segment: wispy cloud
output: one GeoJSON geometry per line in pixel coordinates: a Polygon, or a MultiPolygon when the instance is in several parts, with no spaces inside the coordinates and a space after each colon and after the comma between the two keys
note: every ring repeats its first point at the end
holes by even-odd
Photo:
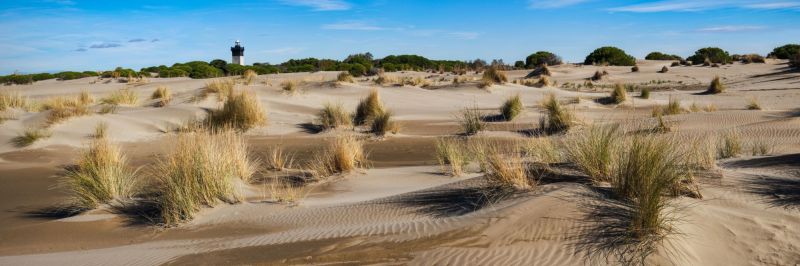
{"type": "Polygon", "coordinates": [[[468,40],[472,40],[478,38],[480,35],[480,33],[474,32],[449,32],[448,35],[460,39],[468,40]]]}
{"type": "Polygon", "coordinates": [[[354,30],[369,31],[384,30],[384,28],[378,26],[372,25],[367,24],[362,22],[339,22],[341,23],[326,24],[322,25],[322,29],[331,30],[354,30]]]}
{"type": "Polygon", "coordinates": [[[766,27],[762,26],[742,25],[728,25],[724,26],[719,26],[702,28],[697,30],[699,32],[722,32],[720,33],[729,32],[736,32],[749,31],[765,29],[766,27]]]}
{"type": "Polygon", "coordinates": [[[155,38],[150,41],[152,42],[156,42],[161,41],[157,38],[155,38]]]}
{"type": "Polygon", "coordinates": [[[81,52],[85,52],[88,50],[85,48],[79,48],[72,51],[81,52]]]}
{"type": "Polygon", "coordinates": [[[131,42],[129,43],[143,42],[147,40],[140,38],[134,38],[136,39],[132,39],[127,42],[131,42]]]}
{"type": "Polygon", "coordinates": [[[315,11],[333,11],[348,10],[352,8],[351,4],[347,2],[339,0],[281,0],[280,2],[287,5],[296,6],[310,7],[315,11]]]}
{"type": "Polygon", "coordinates": [[[669,0],[632,5],[610,8],[609,11],[644,13],[663,12],[691,12],[725,8],[760,9],[772,9],[795,8],[800,7],[800,1],[765,1],[743,0],[728,1],[718,0],[669,0]]]}
{"type": "Polygon", "coordinates": [[[100,49],[111,48],[120,47],[123,45],[116,43],[101,43],[97,44],[94,44],[89,47],[89,48],[96,49],[100,49]]]}
{"type": "Polygon", "coordinates": [[[574,5],[590,1],[591,0],[529,0],[528,8],[541,9],[547,9],[560,8],[574,5]]]}

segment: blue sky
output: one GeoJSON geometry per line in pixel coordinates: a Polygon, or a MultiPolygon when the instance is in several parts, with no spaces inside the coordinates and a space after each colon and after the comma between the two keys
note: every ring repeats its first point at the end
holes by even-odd
{"type": "Polygon", "coordinates": [[[0,7],[0,73],[52,72],[66,70],[103,70],[121,66],[135,68],[195,60],[230,59],[229,47],[239,38],[244,44],[247,63],[260,62],[279,63],[291,58],[309,57],[342,59],[349,54],[370,51],[378,58],[391,54],[418,54],[433,59],[502,59],[509,64],[539,50],[553,51],[572,63],[580,61],[595,48],[607,45],[617,46],[640,59],[650,51],[660,51],[686,56],[704,46],[718,46],[733,53],[768,53],[774,47],[788,43],[800,43],[800,0],[675,0],[653,1],[579,0],[439,1],[409,0],[273,0],[251,1],[163,1],[3,0],[0,7]]]}

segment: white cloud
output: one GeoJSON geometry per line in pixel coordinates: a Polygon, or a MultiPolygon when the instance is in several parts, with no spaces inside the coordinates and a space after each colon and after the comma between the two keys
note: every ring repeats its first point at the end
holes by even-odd
{"type": "Polygon", "coordinates": [[[281,2],[287,5],[298,6],[310,7],[315,11],[331,11],[348,10],[352,8],[351,4],[347,2],[339,0],[281,0],[281,2]]]}
{"type": "Polygon", "coordinates": [[[529,8],[540,9],[547,9],[560,8],[574,5],[589,1],[590,0],[529,0],[529,8]]]}
{"type": "Polygon", "coordinates": [[[796,8],[800,7],[800,2],[772,2],[768,3],[760,3],[745,5],[746,8],[757,9],[779,9],[792,8],[796,8]]]}
{"type": "Polygon", "coordinates": [[[765,29],[765,27],[761,26],[738,25],[728,25],[724,26],[720,26],[703,28],[697,30],[697,31],[702,32],[734,32],[749,31],[765,29]]]}
{"type": "Polygon", "coordinates": [[[781,1],[783,2],[771,1],[741,0],[728,1],[722,0],[669,0],[610,8],[609,11],[629,12],[640,13],[665,12],[689,12],[700,11],[724,8],[763,9],[776,9],[795,8],[800,7],[800,2],[796,1],[781,1]]]}
{"type": "Polygon", "coordinates": [[[341,23],[326,24],[322,25],[322,29],[333,30],[352,30],[369,31],[384,30],[384,28],[378,26],[372,25],[367,24],[362,22],[339,22],[341,23]]]}

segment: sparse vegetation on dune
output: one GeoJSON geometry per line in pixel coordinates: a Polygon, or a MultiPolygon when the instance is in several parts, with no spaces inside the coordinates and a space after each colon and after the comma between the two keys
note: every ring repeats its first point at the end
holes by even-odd
{"type": "Polygon", "coordinates": [[[524,109],[521,99],[519,94],[508,98],[501,107],[500,110],[502,116],[506,121],[510,121],[517,117],[524,109]]]}
{"type": "Polygon", "coordinates": [[[495,84],[502,84],[508,81],[506,74],[501,70],[494,67],[489,67],[483,74],[481,81],[482,87],[489,87],[495,84]]]}
{"type": "Polygon", "coordinates": [[[133,105],[137,104],[138,100],[138,95],[133,91],[129,89],[122,89],[115,91],[111,94],[100,101],[102,103],[110,105],[133,105]]]}
{"type": "Polygon", "coordinates": [[[610,98],[613,103],[618,104],[623,103],[627,98],[627,92],[624,85],[620,83],[616,83],[612,92],[611,93],[610,98]]]}
{"type": "Polygon", "coordinates": [[[325,130],[352,126],[352,119],[350,113],[346,111],[341,103],[326,103],[321,110],[317,113],[317,121],[323,130],[325,130]]]}
{"type": "Polygon", "coordinates": [[[202,98],[204,98],[211,94],[217,94],[217,101],[222,101],[226,99],[233,91],[235,86],[235,81],[231,78],[217,78],[206,82],[205,86],[201,93],[202,98]]]}
{"type": "Polygon", "coordinates": [[[707,90],[706,91],[707,94],[717,94],[721,93],[725,91],[725,88],[721,81],[719,76],[716,76],[711,82],[707,90]]]}
{"type": "Polygon", "coordinates": [[[485,129],[486,125],[483,119],[484,114],[479,110],[477,106],[463,108],[458,115],[458,119],[464,134],[467,135],[473,135],[485,129]]]}
{"type": "Polygon", "coordinates": [[[592,81],[597,81],[601,80],[610,74],[605,70],[601,71],[597,70],[590,79],[592,81]]]}
{"type": "Polygon", "coordinates": [[[297,93],[299,88],[299,82],[294,80],[284,80],[280,85],[283,91],[288,94],[293,95],[297,93]]]}
{"type": "Polygon", "coordinates": [[[244,80],[244,84],[247,85],[249,85],[253,83],[256,79],[258,74],[253,70],[249,69],[246,69],[242,75],[242,79],[244,80]]]}
{"type": "Polygon", "coordinates": [[[31,145],[37,141],[41,139],[49,138],[52,134],[52,132],[46,129],[42,129],[28,128],[22,133],[16,137],[15,137],[10,141],[17,147],[26,147],[31,145]]]}
{"type": "Polygon", "coordinates": [[[355,125],[363,125],[371,121],[378,115],[385,111],[384,105],[380,99],[379,93],[377,89],[374,89],[370,91],[369,95],[361,100],[356,108],[356,112],[354,117],[354,121],[355,125]]]}
{"type": "Polygon", "coordinates": [[[220,130],[216,132],[202,131],[196,132],[181,133],[176,136],[175,147],[163,159],[158,161],[152,172],[157,179],[158,185],[154,192],[156,204],[159,210],[161,222],[169,227],[192,219],[202,206],[215,206],[219,201],[234,203],[239,201],[240,195],[234,187],[237,179],[248,182],[255,169],[255,163],[247,156],[247,145],[241,136],[232,130],[220,130]]]}
{"type": "Polygon", "coordinates": [[[656,117],[660,115],[672,115],[684,113],[686,111],[681,107],[680,100],[670,98],[667,105],[663,106],[655,106],[652,111],[652,117],[656,117]]]}
{"type": "Polygon", "coordinates": [[[591,125],[588,129],[577,133],[569,137],[566,144],[567,157],[595,182],[606,182],[611,180],[613,166],[622,133],[617,125],[591,125]]]}
{"type": "Polygon", "coordinates": [[[88,91],[88,90],[83,89],[85,90],[81,90],[81,92],[78,97],[78,100],[81,104],[88,105],[94,102],[94,98],[88,91]]]}
{"type": "Polygon", "coordinates": [[[464,168],[469,162],[469,156],[467,152],[466,146],[463,142],[456,138],[449,138],[443,137],[436,140],[436,158],[440,165],[443,172],[444,173],[451,176],[461,176],[464,172],[464,168]]]}
{"type": "Polygon", "coordinates": [[[750,151],[753,156],[760,156],[769,155],[773,153],[777,145],[775,141],[766,137],[761,137],[753,140],[749,142],[750,151]]]}
{"type": "Polygon", "coordinates": [[[644,99],[648,99],[650,98],[650,94],[651,90],[652,89],[644,87],[646,88],[642,88],[640,94],[640,98],[644,99]]]}
{"type": "Polygon", "coordinates": [[[393,113],[390,111],[383,111],[377,115],[372,119],[370,129],[371,132],[379,136],[384,136],[388,131],[394,134],[398,133],[400,129],[400,125],[393,119],[393,113]]]}
{"type": "Polygon", "coordinates": [[[540,128],[547,132],[554,133],[568,130],[574,123],[574,116],[571,111],[562,106],[554,94],[548,94],[540,105],[546,110],[546,117],[540,120],[540,128]]]}
{"type": "Polygon", "coordinates": [[[95,127],[95,132],[93,136],[95,138],[107,138],[108,124],[104,122],[98,122],[95,127]]]}
{"type": "Polygon", "coordinates": [[[536,87],[541,87],[539,88],[546,87],[553,85],[553,84],[549,77],[547,76],[541,76],[538,81],[533,85],[536,87]]]}
{"type": "Polygon", "coordinates": [[[537,138],[532,138],[524,142],[522,148],[524,154],[529,157],[534,161],[548,164],[553,163],[557,163],[562,161],[562,155],[561,150],[559,145],[549,137],[535,137],[537,138]]]}
{"type": "Polygon", "coordinates": [[[762,110],[762,108],[757,98],[755,97],[751,97],[750,99],[749,97],[746,107],[747,110],[762,110]]]}
{"type": "Polygon", "coordinates": [[[271,149],[267,156],[266,163],[267,167],[272,170],[278,171],[282,171],[292,167],[294,160],[294,155],[286,153],[282,147],[276,146],[271,149]]]}
{"type": "Polygon", "coordinates": [[[634,66],[631,68],[631,72],[639,72],[639,70],[640,70],[638,66],[634,66]]]}
{"type": "Polygon", "coordinates": [[[9,108],[29,109],[29,105],[28,98],[24,96],[17,92],[0,91],[0,111],[4,111],[9,108]]]}
{"type": "Polygon", "coordinates": [[[257,126],[265,125],[267,122],[267,117],[262,106],[255,93],[243,91],[238,93],[233,91],[228,94],[227,100],[223,105],[222,109],[214,111],[208,116],[209,124],[218,127],[224,127],[228,126],[241,131],[246,131],[257,126]]]}
{"type": "Polygon", "coordinates": [[[324,149],[316,153],[309,164],[308,168],[312,170],[315,176],[319,178],[352,171],[358,168],[362,168],[367,166],[367,155],[364,150],[362,141],[356,136],[352,134],[343,134],[338,136],[324,149]]]}
{"type": "Polygon", "coordinates": [[[159,100],[156,105],[157,106],[162,107],[167,105],[172,99],[172,94],[169,88],[164,86],[159,86],[153,93],[150,98],[154,100],[158,99],[159,100]]]}
{"type": "Polygon", "coordinates": [[[337,76],[337,81],[340,82],[352,83],[354,82],[353,77],[349,72],[340,72],[337,76]]]}
{"type": "Polygon", "coordinates": [[[513,152],[503,154],[496,145],[494,148],[489,148],[485,160],[487,171],[486,177],[493,183],[502,186],[525,190],[535,188],[536,184],[536,180],[528,178],[527,164],[523,160],[519,152],[515,149],[507,148],[513,152]]]}
{"type": "Polygon", "coordinates": [[[667,66],[663,66],[661,70],[657,72],[662,73],[667,73],[669,70],[667,66]]]}
{"type": "Polygon", "coordinates": [[[717,158],[723,159],[737,157],[742,153],[743,147],[741,137],[737,130],[734,129],[723,134],[719,144],[717,146],[717,158]]]}
{"type": "Polygon", "coordinates": [[[55,97],[50,99],[41,106],[45,110],[49,110],[47,117],[47,124],[49,125],[61,122],[73,117],[87,115],[89,114],[89,109],[87,105],[82,103],[78,98],[55,97]]]}
{"type": "Polygon", "coordinates": [[[90,142],[88,148],[81,152],[75,167],[69,168],[63,176],[63,185],[69,190],[76,201],[76,205],[82,209],[93,209],[101,204],[110,203],[114,200],[120,200],[130,198],[136,190],[136,170],[130,168],[125,157],[117,146],[104,137],[99,137],[90,142]]]}

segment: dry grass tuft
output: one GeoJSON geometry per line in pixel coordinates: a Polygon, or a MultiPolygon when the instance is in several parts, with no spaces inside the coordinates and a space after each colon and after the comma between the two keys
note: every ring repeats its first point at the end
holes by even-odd
{"type": "Polygon", "coordinates": [[[548,94],[541,104],[547,113],[546,118],[540,119],[540,127],[547,132],[554,133],[568,130],[574,123],[574,116],[569,110],[561,106],[560,102],[556,98],[555,94],[548,94]]]}
{"type": "Polygon", "coordinates": [[[393,113],[390,111],[383,111],[373,118],[371,122],[371,127],[370,131],[375,134],[379,136],[384,136],[388,132],[395,134],[399,133],[400,128],[399,124],[393,119],[393,113]]]}
{"type": "Polygon", "coordinates": [[[750,142],[750,151],[753,156],[758,156],[769,155],[773,153],[777,145],[774,140],[764,137],[760,137],[750,142]]]}
{"type": "MultiPolygon", "coordinates": [[[[488,149],[485,160],[487,171],[486,177],[493,183],[505,187],[525,190],[535,188],[537,182],[528,178],[527,166],[518,152],[512,152],[505,154],[501,153],[498,147],[488,149]]],[[[507,149],[512,151],[515,149],[507,149]]]]}
{"type": "Polygon", "coordinates": [[[113,200],[125,199],[131,197],[136,189],[136,171],[129,168],[127,164],[127,160],[118,147],[105,138],[101,137],[91,141],[88,148],[82,151],[74,168],[69,168],[63,177],[63,184],[71,193],[75,199],[78,206],[84,209],[92,209],[97,207],[101,204],[109,203],[113,200]]]}
{"type": "Polygon", "coordinates": [[[598,81],[603,79],[604,78],[610,74],[605,70],[602,71],[602,72],[598,70],[598,71],[595,72],[591,78],[590,76],[590,80],[594,81],[598,81]]]}
{"type": "Polygon", "coordinates": [[[248,69],[242,75],[243,80],[245,85],[249,85],[253,83],[257,77],[258,75],[254,70],[248,69]]]}
{"type": "Polygon", "coordinates": [[[547,76],[541,76],[541,78],[533,85],[536,87],[540,87],[538,88],[544,87],[548,87],[553,85],[553,83],[549,77],[547,76]]]}
{"type": "Polygon", "coordinates": [[[88,105],[94,102],[95,101],[93,96],[87,91],[89,90],[83,89],[79,95],[78,100],[81,104],[86,105],[88,105]]]}
{"type": "Polygon", "coordinates": [[[100,122],[96,124],[95,128],[95,132],[93,136],[95,138],[107,138],[108,124],[104,122],[100,122]]]}
{"type": "Polygon", "coordinates": [[[717,148],[717,157],[721,159],[730,158],[739,156],[742,152],[743,148],[741,137],[737,130],[734,130],[724,133],[717,148]]]}
{"type": "Polygon", "coordinates": [[[534,161],[548,164],[562,162],[562,155],[558,145],[549,137],[537,137],[525,141],[522,147],[524,155],[528,156],[534,161]]]}
{"type": "Polygon", "coordinates": [[[380,95],[377,89],[372,89],[367,97],[363,98],[358,104],[354,118],[355,125],[363,125],[369,122],[374,119],[380,114],[384,113],[384,105],[380,99],[380,95]]]}
{"type": "Polygon", "coordinates": [[[217,100],[222,101],[226,99],[233,91],[235,86],[235,81],[230,78],[219,78],[208,81],[207,80],[205,88],[201,91],[201,98],[205,98],[212,93],[217,95],[217,100]]]}
{"type": "Polygon", "coordinates": [[[229,95],[221,110],[215,111],[209,116],[209,124],[219,127],[224,127],[228,126],[241,131],[246,131],[257,126],[267,125],[267,118],[264,109],[255,93],[247,92],[236,93],[232,91],[229,95]]]}
{"type": "Polygon", "coordinates": [[[569,137],[566,143],[566,150],[568,159],[577,166],[595,182],[606,182],[611,180],[613,165],[615,162],[616,152],[619,146],[620,140],[622,134],[617,125],[591,125],[588,129],[577,133],[569,137]]]}
{"type": "Polygon", "coordinates": [[[341,103],[331,104],[333,103],[326,103],[321,110],[317,113],[317,121],[324,130],[339,128],[344,127],[348,127],[352,126],[352,121],[350,113],[346,111],[343,107],[341,103]]]}
{"type": "Polygon", "coordinates": [[[611,93],[610,98],[613,103],[618,104],[622,103],[623,102],[627,99],[627,92],[624,85],[620,83],[616,83],[612,92],[611,93]]]}
{"type": "Polygon", "coordinates": [[[30,105],[28,101],[28,98],[23,96],[18,92],[14,92],[0,91],[0,111],[4,111],[9,108],[15,108],[26,109],[26,110],[30,109],[30,105]]]}
{"type": "Polygon", "coordinates": [[[469,162],[469,158],[466,146],[463,142],[456,138],[446,138],[442,137],[437,139],[436,144],[436,157],[441,167],[443,173],[452,176],[461,176],[464,172],[464,168],[469,162]]]}
{"type": "Polygon", "coordinates": [[[486,128],[486,124],[483,120],[483,113],[479,110],[476,105],[472,107],[466,107],[460,111],[457,117],[465,135],[473,135],[478,133],[486,128]]]}
{"type": "Polygon", "coordinates": [[[717,94],[721,93],[725,91],[725,88],[721,81],[719,76],[716,76],[711,82],[708,89],[707,89],[705,93],[710,94],[717,94]]]}
{"type": "Polygon", "coordinates": [[[717,111],[717,106],[714,104],[713,103],[709,103],[702,109],[706,112],[712,112],[717,111]]]}
{"type": "Polygon", "coordinates": [[[752,97],[748,99],[748,104],[746,105],[746,109],[749,110],[762,110],[762,108],[757,98],[753,97],[752,97]]]}
{"type": "Polygon", "coordinates": [[[138,100],[138,95],[133,91],[129,89],[122,89],[114,92],[110,95],[102,99],[101,98],[101,103],[112,105],[133,105],[137,104],[138,100]]]}
{"type": "Polygon", "coordinates": [[[524,111],[524,107],[519,94],[516,95],[508,98],[501,107],[500,110],[501,114],[506,121],[511,121],[524,111]]]}
{"type": "Polygon", "coordinates": [[[686,111],[681,107],[680,102],[680,100],[670,98],[668,103],[667,105],[660,108],[657,106],[653,108],[652,115],[654,117],[656,117],[660,115],[672,115],[684,113],[686,111]]]}
{"type": "Polygon", "coordinates": [[[31,145],[37,141],[41,139],[49,138],[52,134],[52,132],[48,130],[44,129],[40,129],[28,128],[21,134],[14,138],[10,141],[17,147],[26,147],[31,145]]]}
{"type": "Polygon", "coordinates": [[[298,92],[299,86],[299,82],[294,80],[286,80],[281,83],[281,87],[284,92],[285,93],[291,95],[297,94],[298,92]]]}
{"type": "Polygon", "coordinates": [[[483,74],[481,81],[482,87],[489,87],[495,84],[502,84],[508,81],[506,74],[502,71],[494,67],[489,67],[483,74]]]}
{"type": "Polygon", "coordinates": [[[160,216],[163,223],[168,226],[173,226],[185,221],[191,220],[199,209],[204,206],[213,206],[220,201],[231,203],[239,202],[240,194],[234,189],[236,180],[249,181],[255,169],[255,162],[248,157],[246,143],[242,137],[233,130],[221,130],[214,133],[206,131],[184,133],[178,134],[175,141],[176,146],[163,160],[159,160],[152,172],[158,180],[157,196],[155,200],[160,211],[160,216]]]}
{"type": "Polygon", "coordinates": [[[344,72],[340,72],[337,76],[337,81],[340,82],[352,83],[354,82],[353,77],[349,72],[343,71],[344,72]]]}
{"type": "Polygon", "coordinates": [[[156,106],[161,107],[166,106],[172,99],[172,94],[169,88],[164,86],[159,86],[153,93],[150,98],[154,100],[157,99],[160,101],[156,103],[156,106]]]}
{"type": "Polygon", "coordinates": [[[650,94],[651,90],[650,88],[642,88],[640,94],[640,98],[644,99],[648,99],[650,98],[650,94]]]}
{"type": "Polygon", "coordinates": [[[61,97],[50,98],[46,103],[43,104],[43,108],[50,111],[47,117],[47,124],[53,124],[64,121],[72,117],[87,115],[89,114],[89,109],[87,105],[82,103],[77,97],[73,99],[61,97]]]}
{"type": "Polygon", "coordinates": [[[282,171],[291,168],[294,162],[294,155],[285,153],[282,147],[278,146],[271,149],[266,162],[269,169],[277,171],[282,171]]]}
{"type": "Polygon", "coordinates": [[[363,142],[354,135],[350,134],[338,135],[335,140],[329,144],[329,146],[320,152],[314,155],[309,167],[313,172],[315,176],[319,178],[341,173],[346,173],[354,170],[358,168],[362,168],[367,166],[367,156],[363,147],[363,142]]]}

